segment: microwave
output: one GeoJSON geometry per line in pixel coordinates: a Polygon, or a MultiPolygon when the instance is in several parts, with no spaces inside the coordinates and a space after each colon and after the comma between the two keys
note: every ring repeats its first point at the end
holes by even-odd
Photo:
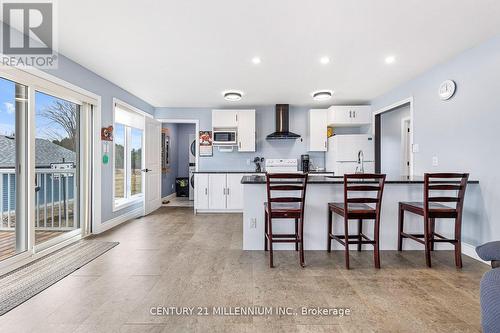
{"type": "Polygon", "coordinates": [[[213,145],[236,145],[237,143],[237,134],[236,130],[214,130],[213,133],[213,145]]]}

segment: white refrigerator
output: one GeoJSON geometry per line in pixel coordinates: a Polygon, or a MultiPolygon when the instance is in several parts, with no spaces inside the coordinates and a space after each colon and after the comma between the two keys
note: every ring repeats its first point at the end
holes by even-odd
{"type": "Polygon", "coordinates": [[[363,161],[364,173],[375,173],[375,163],[374,140],[371,135],[359,134],[353,134],[351,135],[334,135],[328,139],[328,150],[326,154],[326,170],[329,172],[334,172],[334,176],[342,176],[347,173],[352,173],[361,172],[362,166],[360,162],[363,161]]]}

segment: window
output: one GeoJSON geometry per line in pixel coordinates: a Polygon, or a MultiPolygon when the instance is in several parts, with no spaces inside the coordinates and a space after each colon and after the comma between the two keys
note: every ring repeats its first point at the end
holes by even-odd
{"type": "Polygon", "coordinates": [[[114,206],[115,210],[119,209],[142,200],[143,196],[143,175],[142,171],[143,167],[143,128],[144,120],[143,116],[129,109],[125,106],[120,104],[115,104],[114,143],[114,206]]]}

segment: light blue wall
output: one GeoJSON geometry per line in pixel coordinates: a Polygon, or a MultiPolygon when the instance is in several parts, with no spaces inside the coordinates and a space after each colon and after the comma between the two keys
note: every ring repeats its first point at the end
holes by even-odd
{"type": "Polygon", "coordinates": [[[175,179],[178,173],[178,124],[168,123],[163,123],[161,127],[169,129],[170,143],[169,153],[170,157],[170,167],[168,173],[162,173],[162,197],[165,197],[175,192],[175,179]]]}
{"type": "MultiPolygon", "coordinates": [[[[233,152],[229,153],[219,152],[215,147],[213,157],[199,157],[199,171],[224,170],[245,170],[254,171],[254,163],[247,164],[247,160],[252,160],[256,156],[260,156],[266,158],[293,158],[300,159],[301,154],[307,153],[308,145],[308,112],[309,108],[290,106],[290,131],[301,135],[303,140],[265,140],[266,136],[275,131],[275,106],[270,106],[256,107],[256,152],[246,153],[233,152]]],[[[211,108],[156,108],[155,117],[159,119],[198,119],[200,123],[200,130],[211,130],[211,108]]],[[[324,153],[318,152],[309,153],[314,164],[324,168],[324,153]]]]}
{"type": "Polygon", "coordinates": [[[415,171],[418,176],[425,172],[444,171],[469,171],[472,179],[480,180],[480,185],[471,185],[465,204],[470,208],[464,217],[463,234],[464,241],[474,245],[491,240],[500,240],[500,211],[497,206],[500,198],[500,178],[498,170],[500,163],[499,133],[500,127],[500,35],[482,44],[464,52],[445,63],[438,65],[421,75],[372,101],[373,109],[377,110],[409,97],[414,96],[414,143],[419,144],[419,152],[415,154],[415,171]],[[439,84],[446,79],[453,79],[457,84],[456,94],[450,101],[440,101],[438,94],[439,84]],[[432,166],[432,156],[438,156],[439,166],[432,166]]]}
{"type": "MultiPolygon", "coordinates": [[[[117,98],[129,104],[150,114],[154,114],[154,109],[151,105],[109,81],[80,65],[60,54],[58,56],[58,68],[54,70],[44,70],[48,73],[79,87],[101,96],[101,115],[102,127],[112,125],[113,115],[113,98],[117,98]]],[[[113,204],[112,191],[112,178],[113,173],[112,164],[103,165],[100,160],[96,162],[99,163],[102,170],[101,178],[102,182],[100,192],[101,190],[101,220],[103,222],[140,207],[138,206],[131,206],[115,212],[112,211],[113,204]]],[[[5,24],[3,22],[0,26],[0,35],[2,34],[5,24]]],[[[110,161],[113,159],[112,151],[110,151],[110,161]]],[[[111,58],[108,65],[113,66],[111,58]]]]}
{"type": "Polygon", "coordinates": [[[178,163],[177,177],[189,177],[189,151],[191,143],[189,139],[190,134],[195,134],[196,129],[194,124],[178,124],[178,159],[179,165],[178,163]]]}

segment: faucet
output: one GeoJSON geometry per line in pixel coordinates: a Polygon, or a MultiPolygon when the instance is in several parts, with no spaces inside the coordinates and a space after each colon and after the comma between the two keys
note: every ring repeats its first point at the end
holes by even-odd
{"type": "Polygon", "coordinates": [[[359,150],[358,153],[358,167],[357,165],[355,173],[364,173],[364,154],[362,150],[359,150]]]}

